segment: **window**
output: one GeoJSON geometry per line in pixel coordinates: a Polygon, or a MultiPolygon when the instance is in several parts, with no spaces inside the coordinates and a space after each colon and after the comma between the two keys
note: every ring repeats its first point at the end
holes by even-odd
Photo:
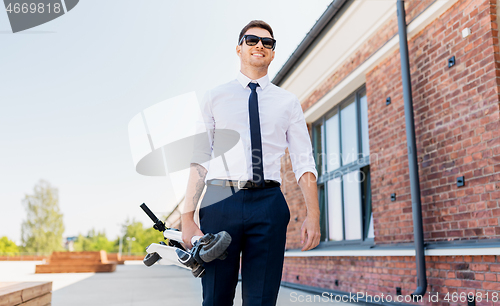
{"type": "Polygon", "coordinates": [[[371,196],[369,162],[368,114],[366,90],[363,86],[341,103],[328,112],[313,125],[313,144],[319,177],[318,182],[318,190],[321,218],[321,240],[340,244],[361,242],[374,237],[371,203],[371,196]]]}

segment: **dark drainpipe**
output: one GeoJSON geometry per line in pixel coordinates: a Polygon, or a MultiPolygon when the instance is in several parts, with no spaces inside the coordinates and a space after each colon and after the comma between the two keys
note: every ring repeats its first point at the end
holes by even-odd
{"type": "Polygon", "coordinates": [[[404,5],[404,0],[397,0],[398,23],[400,46],[401,67],[403,87],[406,130],[407,143],[411,192],[413,219],[417,277],[417,290],[411,294],[424,296],[426,292],[427,286],[424,247],[421,202],[419,180],[415,135],[414,118],[411,83],[407,38],[406,15],[404,5]]]}

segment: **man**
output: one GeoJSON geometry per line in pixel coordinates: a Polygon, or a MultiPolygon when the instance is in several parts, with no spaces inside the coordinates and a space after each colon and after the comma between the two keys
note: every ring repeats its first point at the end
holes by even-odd
{"type": "Polygon", "coordinates": [[[236,52],[240,59],[240,71],[236,80],[213,89],[205,97],[202,110],[204,123],[210,135],[211,143],[204,155],[213,157],[214,146],[221,134],[220,129],[238,131],[242,152],[235,149],[226,155],[221,165],[212,161],[208,166],[201,161],[191,164],[184,211],[182,217],[182,235],[184,243],[190,248],[192,236],[202,236],[204,232],[216,233],[225,229],[233,238],[228,250],[228,257],[224,260],[216,260],[205,265],[205,275],[202,279],[204,306],[232,306],[238,279],[241,252],[242,297],[244,306],[275,305],[281,280],[287,227],[290,217],[290,212],[280,189],[280,159],[288,147],[295,175],[305,199],[308,213],[302,225],[301,236],[304,252],[319,245],[320,236],[319,215],[316,180],[317,174],[312,154],[312,147],[300,103],[294,95],[269,82],[268,67],[275,56],[273,31],[266,22],[253,20],[241,30],[236,52]],[[194,221],[194,211],[205,185],[205,178],[207,187],[200,209],[200,229],[194,221]]]}

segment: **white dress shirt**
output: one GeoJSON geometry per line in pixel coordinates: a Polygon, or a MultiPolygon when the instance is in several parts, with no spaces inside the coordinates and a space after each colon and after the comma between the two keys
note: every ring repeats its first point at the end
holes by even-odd
{"type": "MultiPolygon", "coordinates": [[[[248,106],[251,90],[248,85],[252,80],[239,71],[237,79],[208,91],[201,104],[202,118],[198,123],[198,132],[208,132],[208,145],[194,154],[192,162],[200,164],[208,170],[206,179],[253,180],[252,165],[250,127],[248,106]],[[217,139],[217,131],[221,129],[229,129],[239,133],[239,140],[235,146],[221,156],[214,156],[214,139],[217,139]]],[[[285,154],[285,150],[288,146],[293,169],[297,182],[304,173],[311,172],[317,177],[317,173],[312,153],[312,146],[303,113],[300,103],[295,95],[270,83],[268,75],[254,81],[259,84],[257,91],[262,143],[262,149],[264,176],[265,180],[274,180],[280,182],[281,157],[285,154]]]]}

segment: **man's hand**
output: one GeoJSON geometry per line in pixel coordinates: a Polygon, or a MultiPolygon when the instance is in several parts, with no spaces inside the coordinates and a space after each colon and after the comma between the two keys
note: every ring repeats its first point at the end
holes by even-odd
{"type": "Polygon", "coordinates": [[[302,251],[306,251],[312,249],[318,245],[320,241],[321,235],[319,221],[319,216],[317,217],[307,216],[301,227],[301,242],[304,246],[303,245],[302,251]]]}
{"type": "MultiPolygon", "coordinates": [[[[192,249],[191,238],[194,236],[201,236],[205,235],[203,233],[194,221],[190,222],[185,220],[183,220],[182,231],[182,239],[185,245],[188,249],[192,249]]],[[[193,220],[192,217],[191,220],[193,220]]]]}

